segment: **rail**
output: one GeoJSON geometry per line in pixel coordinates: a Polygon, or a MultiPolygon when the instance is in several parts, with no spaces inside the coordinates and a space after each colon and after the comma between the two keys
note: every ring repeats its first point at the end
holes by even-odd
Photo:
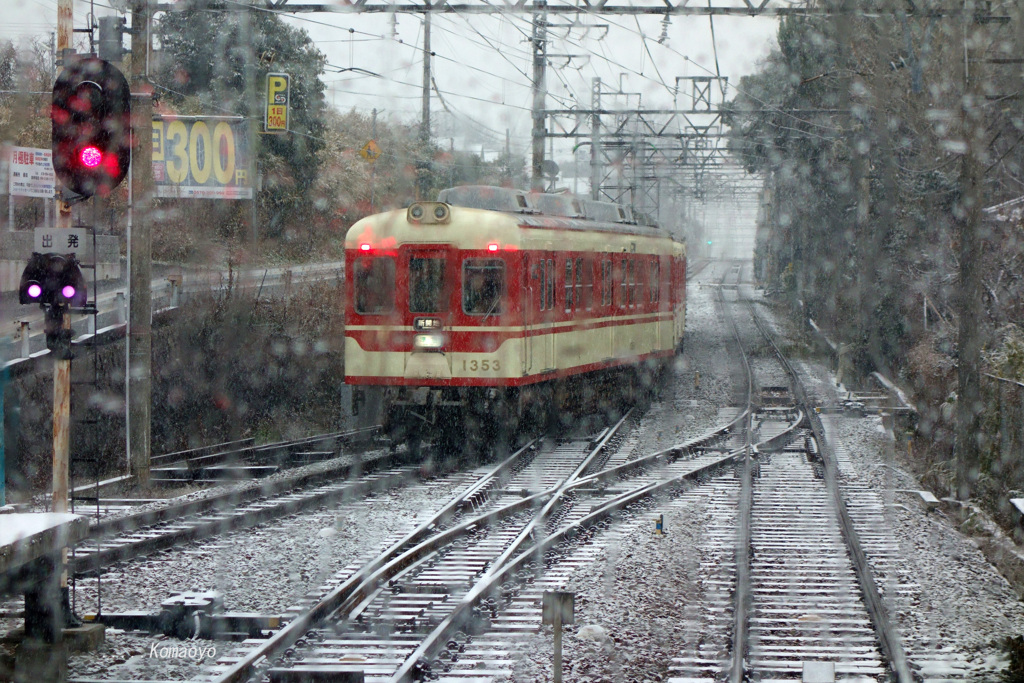
{"type": "Polygon", "coordinates": [[[898,683],[913,683],[914,679],[899,635],[891,621],[873,576],[865,553],[838,484],[838,470],[832,446],[827,440],[818,415],[810,409],[805,389],[797,374],[751,306],[751,316],[762,335],[770,345],[791,380],[797,404],[804,410],[822,458],[825,481],[838,517],[840,528],[864,597],[866,608],[870,617],[883,654],[889,662],[898,683]]]}

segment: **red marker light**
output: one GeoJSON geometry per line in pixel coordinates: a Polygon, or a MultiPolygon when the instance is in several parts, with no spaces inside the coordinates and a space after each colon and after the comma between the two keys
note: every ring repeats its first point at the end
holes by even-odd
{"type": "Polygon", "coordinates": [[[360,249],[363,251],[370,251],[371,247],[371,245],[367,243],[364,243],[360,245],[360,249]]]}
{"type": "Polygon", "coordinates": [[[490,243],[492,244],[488,244],[488,251],[493,252],[494,252],[498,251],[499,247],[500,246],[496,243],[490,243]]]}
{"type": "Polygon", "coordinates": [[[81,150],[79,157],[83,165],[89,168],[95,168],[102,162],[102,154],[98,148],[94,146],[87,146],[81,150]]]}
{"type": "Polygon", "coordinates": [[[69,300],[73,298],[76,293],[76,288],[70,285],[66,285],[62,288],[61,292],[64,298],[69,300]]]}
{"type": "Polygon", "coordinates": [[[40,297],[42,293],[42,289],[40,285],[34,283],[30,284],[27,290],[28,296],[34,299],[40,297]]]}

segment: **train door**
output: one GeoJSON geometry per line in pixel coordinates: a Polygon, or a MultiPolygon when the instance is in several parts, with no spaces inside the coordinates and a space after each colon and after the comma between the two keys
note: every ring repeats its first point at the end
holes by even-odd
{"type": "Polygon", "coordinates": [[[527,270],[528,276],[525,318],[528,322],[527,339],[527,370],[532,373],[544,372],[554,368],[554,342],[552,326],[555,304],[555,269],[554,253],[543,249],[527,259],[527,270]]]}
{"type": "MultiPolygon", "coordinates": [[[[406,299],[403,313],[405,317],[404,324],[416,330],[435,329],[439,325],[442,330],[449,330],[453,324],[451,300],[455,282],[456,265],[448,247],[440,245],[416,245],[403,248],[403,254],[400,258],[405,281],[406,299]]],[[[450,369],[452,354],[445,354],[444,357],[450,369]]]]}

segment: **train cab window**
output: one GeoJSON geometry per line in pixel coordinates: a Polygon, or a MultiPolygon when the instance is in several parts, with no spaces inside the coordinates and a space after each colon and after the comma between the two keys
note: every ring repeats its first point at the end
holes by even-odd
{"type": "Polygon", "coordinates": [[[393,311],[395,296],[395,262],[393,258],[387,257],[368,257],[357,259],[355,263],[354,276],[355,309],[359,314],[381,314],[393,311]]]}
{"type": "Polygon", "coordinates": [[[463,309],[466,314],[489,316],[502,313],[501,302],[504,290],[505,270],[505,263],[500,259],[466,259],[463,263],[463,269],[462,278],[463,282],[462,297],[463,309]]]}
{"type": "Polygon", "coordinates": [[[448,307],[447,289],[445,281],[446,259],[442,258],[429,258],[412,256],[409,260],[409,311],[415,313],[434,313],[446,311],[448,307]]]}

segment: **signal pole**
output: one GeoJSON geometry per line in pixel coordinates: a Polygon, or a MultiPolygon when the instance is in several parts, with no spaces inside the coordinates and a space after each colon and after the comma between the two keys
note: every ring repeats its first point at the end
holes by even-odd
{"type": "MultiPolygon", "coordinates": [[[[62,358],[62,354],[54,353],[53,449],[52,498],[53,512],[68,512],[69,468],[70,390],[70,359],[62,358]]],[[[73,21],[73,0],[58,0],[57,53],[62,66],[66,66],[66,59],[72,49],[73,21]]],[[[72,228],[71,206],[60,192],[56,198],[56,228],[72,228]]],[[[70,316],[65,314],[59,317],[59,324],[66,330],[70,330],[70,316]]],[[[62,590],[67,588],[66,562],[61,579],[62,590]]]]}
{"type": "Polygon", "coordinates": [[[149,222],[149,207],[152,184],[152,98],[148,88],[148,75],[146,71],[152,10],[149,0],[134,0],[132,6],[131,57],[130,81],[131,91],[132,160],[131,169],[128,236],[129,304],[126,372],[128,452],[130,471],[139,487],[148,487],[150,475],[151,325],[151,234],[149,222]]]}

